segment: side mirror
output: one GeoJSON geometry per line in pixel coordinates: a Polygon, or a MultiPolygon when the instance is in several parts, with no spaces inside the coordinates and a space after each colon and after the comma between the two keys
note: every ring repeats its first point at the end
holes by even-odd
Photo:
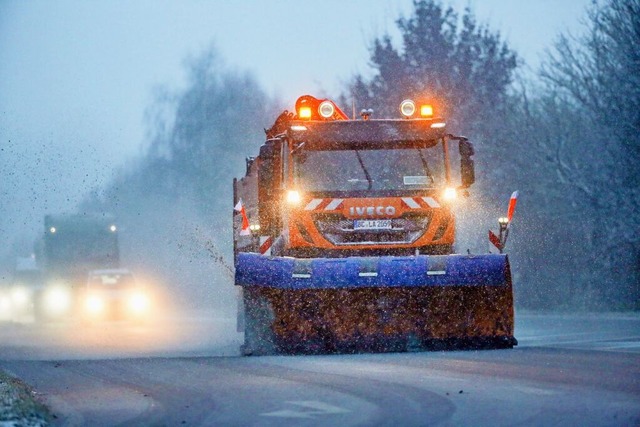
{"type": "Polygon", "coordinates": [[[475,181],[475,176],[474,161],[472,158],[474,151],[473,144],[465,138],[461,138],[459,141],[460,165],[461,177],[461,188],[466,189],[470,187],[475,181]]]}

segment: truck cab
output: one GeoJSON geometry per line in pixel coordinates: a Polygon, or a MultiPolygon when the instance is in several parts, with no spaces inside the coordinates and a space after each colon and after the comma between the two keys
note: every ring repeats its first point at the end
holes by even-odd
{"type": "Polygon", "coordinates": [[[408,100],[403,105],[404,119],[373,119],[366,115],[361,120],[349,120],[332,101],[303,97],[307,102],[298,102],[298,114],[288,115],[288,120],[279,119],[271,129],[257,159],[249,163],[246,176],[235,185],[237,198],[246,201],[246,210],[253,238],[236,238],[241,250],[268,251],[271,255],[301,257],[343,257],[359,255],[431,255],[452,253],[455,236],[455,219],[451,208],[459,192],[464,192],[473,182],[473,146],[465,139],[446,134],[444,120],[433,117],[433,107],[420,106],[408,100]],[[461,182],[453,183],[450,146],[452,141],[457,141],[459,146],[456,155],[461,163],[461,182]],[[258,187],[257,198],[251,194],[256,182],[258,187]],[[312,111],[307,117],[303,111],[307,106],[312,111]],[[426,111],[422,116],[415,113],[418,109],[426,111]]]}
{"type": "Polygon", "coordinates": [[[360,119],[350,119],[331,101],[307,96],[299,97],[294,112],[284,111],[269,130],[256,158],[247,158],[246,176],[234,181],[234,227],[235,284],[239,287],[239,329],[244,331],[243,353],[249,355],[288,353],[335,353],[363,351],[406,351],[410,349],[454,347],[509,348],[518,343],[513,336],[513,301],[509,261],[504,254],[462,255],[452,253],[455,240],[454,200],[474,183],[473,145],[465,138],[447,134],[445,121],[435,116],[433,106],[406,100],[400,104],[400,118],[374,119],[370,111],[364,110],[360,119]]]}

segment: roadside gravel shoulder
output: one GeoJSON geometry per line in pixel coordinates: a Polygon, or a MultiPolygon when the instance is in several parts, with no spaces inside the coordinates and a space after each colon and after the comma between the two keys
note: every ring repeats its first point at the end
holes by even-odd
{"type": "Polygon", "coordinates": [[[47,407],[41,402],[30,387],[18,379],[12,377],[0,369],[0,427],[24,427],[46,426],[50,425],[54,417],[47,407]]]}

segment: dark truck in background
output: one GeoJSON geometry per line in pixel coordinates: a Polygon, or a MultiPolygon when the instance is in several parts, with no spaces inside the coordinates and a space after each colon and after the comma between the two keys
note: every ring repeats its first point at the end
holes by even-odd
{"type": "Polygon", "coordinates": [[[41,251],[36,251],[37,263],[45,275],[48,281],[64,282],[72,286],[85,283],[90,270],[110,268],[118,268],[120,263],[117,225],[113,216],[108,214],[70,214],[68,215],[46,215],[44,222],[45,227],[41,251]]]}
{"type": "Polygon", "coordinates": [[[84,290],[86,286],[88,273],[97,269],[114,269],[119,267],[120,262],[118,236],[118,229],[113,215],[100,213],[90,214],[46,215],[44,219],[44,232],[40,247],[36,251],[36,260],[43,277],[42,287],[34,300],[36,317],[43,319],[62,317],[72,315],[80,309],[84,290]]]}

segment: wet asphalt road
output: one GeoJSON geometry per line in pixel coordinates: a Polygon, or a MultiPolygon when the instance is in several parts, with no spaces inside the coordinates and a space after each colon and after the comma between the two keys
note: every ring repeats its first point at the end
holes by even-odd
{"type": "Polygon", "coordinates": [[[168,319],[154,327],[118,323],[78,327],[62,324],[39,328],[29,324],[0,326],[0,368],[27,381],[53,410],[58,425],[259,425],[346,425],[627,425],[640,426],[640,314],[582,315],[517,314],[516,334],[521,344],[513,350],[472,351],[314,356],[238,357],[237,349],[242,337],[234,332],[234,321],[200,315],[168,319]]]}

